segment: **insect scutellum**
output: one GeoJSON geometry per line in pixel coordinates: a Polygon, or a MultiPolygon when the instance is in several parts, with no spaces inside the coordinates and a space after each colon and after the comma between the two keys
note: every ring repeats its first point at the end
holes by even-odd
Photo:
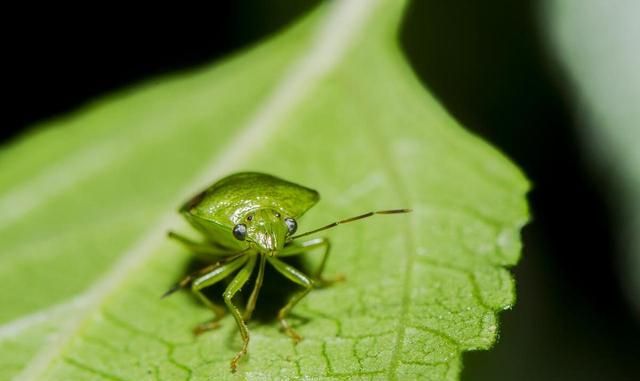
{"type": "Polygon", "coordinates": [[[214,312],[214,319],[199,325],[193,331],[198,334],[218,327],[225,310],[205,296],[202,290],[228,277],[232,277],[223,295],[224,303],[235,319],[243,340],[242,348],[231,361],[231,370],[235,371],[238,361],[248,351],[249,333],[246,323],[252,316],[263,280],[265,267],[267,262],[286,278],[302,287],[279,311],[277,317],[285,333],[297,342],[302,338],[287,322],[286,317],[293,307],[315,287],[322,287],[343,279],[341,275],[329,280],[322,275],[331,247],[329,240],[323,237],[306,240],[301,238],[347,223],[370,217],[377,214],[389,214],[408,213],[410,209],[396,209],[371,212],[340,220],[297,235],[298,219],[319,200],[319,194],[314,190],[266,174],[251,172],[242,172],[223,178],[185,203],[179,210],[190,224],[204,236],[205,242],[199,242],[169,231],[169,236],[182,244],[195,254],[212,263],[208,266],[188,275],[163,295],[167,296],[179,289],[189,287],[202,302],[214,312]],[[318,267],[310,276],[282,260],[287,257],[310,252],[321,248],[322,256],[318,267]],[[257,265],[258,269],[253,288],[242,313],[232,299],[249,280],[257,265]]]}

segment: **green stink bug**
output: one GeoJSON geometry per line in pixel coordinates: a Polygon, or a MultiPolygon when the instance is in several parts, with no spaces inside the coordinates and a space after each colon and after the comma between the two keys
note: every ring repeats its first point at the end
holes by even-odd
{"type": "Polygon", "coordinates": [[[265,265],[267,261],[288,279],[303,287],[301,291],[293,295],[287,304],[280,309],[277,317],[285,332],[297,343],[301,338],[287,322],[286,317],[293,307],[316,286],[325,285],[334,282],[321,277],[331,248],[328,238],[316,238],[300,243],[297,239],[346,223],[380,214],[407,213],[410,209],[399,209],[371,212],[335,222],[295,236],[297,228],[297,220],[319,200],[319,194],[314,190],[262,173],[246,172],[231,175],[220,180],[188,201],[180,208],[180,212],[192,226],[204,236],[205,242],[197,242],[173,232],[168,232],[170,237],[180,242],[193,252],[210,260],[212,264],[186,277],[163,295],[167,296],[181,288],[190,287],[197,297],[215,313],[213,321],[198,325],[193,331],[197,334],[216,328],[225,310],[207,298],[202,290],[236,273],[224,292],[223,299],[235,320],[243,340],[242,348],[231,361],[231,368],[234,372],[240,358],[247,353],[249,334],[246,322],[251,318],[263,280],[265,265]],[[317,248],[324,248],[320,266],[310,277],[279,258],[301,254],[317,248]],[[243,314],[231,300],[249,279],[257,263],[258,269],[254,287],[250,295],[243,314]]]}

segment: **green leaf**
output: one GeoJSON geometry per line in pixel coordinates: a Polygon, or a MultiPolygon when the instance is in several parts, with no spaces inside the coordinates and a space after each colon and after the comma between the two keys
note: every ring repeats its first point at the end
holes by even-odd
{"type": "MultiPolygon", "coordinates": [[[[341,1],[328,4],[273,39],[217,65],[163,79],[94,103],[72,116],[53,121],[0,152],[0,277],[3,281],[0,316],[0,379],[35,380],[90,380],[319,379],[458,379],[463,351],[489,348],[497,338],[497,313],[514,303],[513,279],[506,268],[517,263],[520,251],[519,230],[527,218],[527,180],[500,153],[462,129],[420,85],[397,48],[396,36],[404,2],[341,1]],[[377,217],[327,232],[334,243],[326,274],[345,274],[347,281],[312,293],[295,309],[294,325],[305,338],[297,347],[279,329],[275,319],[252,320],[249,354],[231,375],[228,363],[241,344],[233,320],[226,316],[220,329],[194,338],[190,328],[212,317],[187,291],[162,300],[158,297],[185,273],[192,256],[165,238],[168,229],[194,234],[176,213],[176,208],[193,193],[223,175],[240,170],[264,171],[319,190],[323,198],[300,222],[301,231],[370,210],[411,206],[412,214],[377,217]]],[[[274,273],[264,280],[278,294],[291,292],[295,286],[274,273]]],[[[257,308],[276,310],[277,297],[262,295],[257,308]]],[[[311,265],[319,260],[309,253],[311,265]]]]}

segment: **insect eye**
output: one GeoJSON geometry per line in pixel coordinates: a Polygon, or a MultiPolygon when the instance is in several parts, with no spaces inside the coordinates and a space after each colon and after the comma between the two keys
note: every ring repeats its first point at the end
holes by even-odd
{"type": "Polygon", "coordinates": [[[235,225],[232,231],[232,232],[234,236],[237,240],[245,240],[247,232],[247,230],[246,225],[242,224],[238,224],[236,225],[235,225]]]}
{"type": "Polygon", "coordinates": [[[284,221],[287,226],[289,234],[291,235],[295,233],[297,229],[297,222],[292,218],[285,218],[284,221]]]}

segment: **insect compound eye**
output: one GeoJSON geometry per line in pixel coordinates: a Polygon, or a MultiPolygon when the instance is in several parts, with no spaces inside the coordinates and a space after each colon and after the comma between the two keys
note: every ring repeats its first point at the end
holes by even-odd
{"type": "Polygon", "coordinates": [[[297,229],[297,222],[292,218],[285,218],[284,221],[287,226],[289,234],[291,235],[295,233],[297,229]]]}
{"type": "Polygon", "coordinates": [[[233,234],[236,239],[241,241],[245,240],[247,232],[247,228],[246,225],[242,224],[238,224],[236,225],[235,225],[232,231],[233,234]]]}

